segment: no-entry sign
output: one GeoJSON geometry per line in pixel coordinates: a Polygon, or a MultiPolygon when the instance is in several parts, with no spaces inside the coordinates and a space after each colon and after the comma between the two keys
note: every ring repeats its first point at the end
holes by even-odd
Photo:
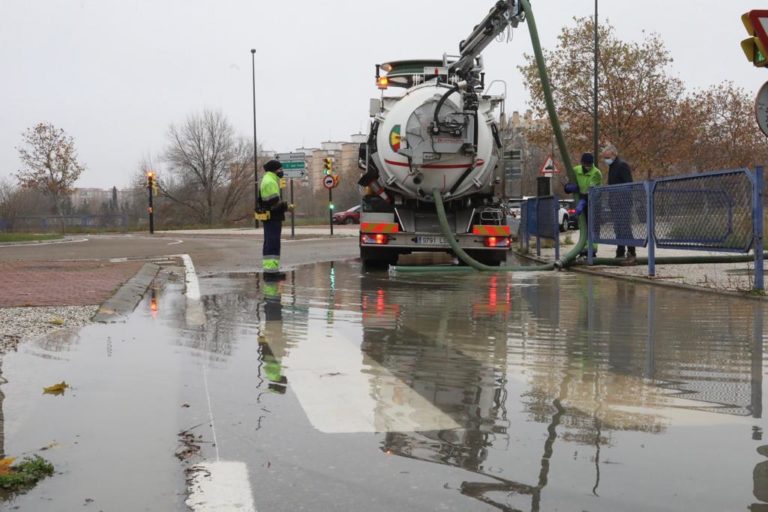
{"type": "Polygon", "coordinates": [[[336,181],[332,175],[326,175],[323,179],[323,183],[324,187],[330,190],[331,189],[335,187],[336,181]]]}

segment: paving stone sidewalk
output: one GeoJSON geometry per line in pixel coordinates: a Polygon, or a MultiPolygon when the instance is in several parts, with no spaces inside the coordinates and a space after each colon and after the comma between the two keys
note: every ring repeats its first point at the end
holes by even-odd
{"type": "Polygon", "coordinates": [[[79,306],[100,304],[112,296],[121,285],[135,275],[144,263],[140,261],[112,262],[88,261],[56,261],[52,262],[36,261],[15,261],[11,262],[0,262],[0,307],[61,306],[79,306]]]}
{"type": "MultiPolygon", "coordinates": [[[[582,264],[576,268],[611,276],[630,276],[651,282],[676,284],[694,287],[709,291],[743,293],[749,293],[754,285],[754,264],[750,262],[733,263],[658,264],[656,264],[656,277],[649,278],[647,265],[627,266],[589,266],[582,264]]],[[[723,256],[723,254],[704,251],[695,251],[664,249],[656,249],[656,257],[672,256],[677,257],[706,256],[723,256]]],[[[611,258],[615,255],[616,246],[599,245],[598,257],[611,258]]],[[[543,260],[554,261],[554,248],[544,248],[540,253],[543,260]]],[[[578,231],[571,231],[567,233],[561,233],[561,244],[568,236],[574,241],[578,239],[578,231]]],[[[574,245],[561,246],[561,257],[568,253],[574,245]]],[[[638,247],[637,252],[638,257],[647,257],[647,249],[638,247]]],[[[531,255],[535,255],[535,244],[531,244],[531,255]]]]}

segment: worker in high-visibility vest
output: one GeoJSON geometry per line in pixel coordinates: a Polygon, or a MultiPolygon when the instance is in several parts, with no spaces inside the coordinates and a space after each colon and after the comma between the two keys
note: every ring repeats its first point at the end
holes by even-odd
{"type": "MultiPolygon", "coordinates": [[[[602,174],[598,167],[594,166],[594,156],[590,153],[584,153],[580,160],[580,165],[573,168],[578,183],[569,183],[565,185],[565,193],[573,193],[578,192],[580,195],[580,199],[575,210],[576,215],[584,215],[586,220],[588,220],[588,208],[589,188],[602,185],[602,174]]],[[[597,252],[597,244],[592,243],[591,250],[595,256],[597,252]]],[[[587,248],[582,251],[581,256],[587,256],[587,248]]]]}
{"type": "Polygon", "coordinates": [[[262,267],[265,279],[279,280],[285,278],[285,273],[280,271],[281,234],[282,224],[285,219],[285,213],[290,207],[285,201],[281,201],[280,192],[280,180],[283,176],[282,165],[278,160],[270,160],[264,166],[264,172],[259,188],[259,204],[262,215],[266,214],[267,219],[263,220],[264,234],[262,267]]]}

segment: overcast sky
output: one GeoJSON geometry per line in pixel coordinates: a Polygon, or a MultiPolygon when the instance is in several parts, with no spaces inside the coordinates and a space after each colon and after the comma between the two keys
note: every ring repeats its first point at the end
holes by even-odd
{"type": "MultiPolygon", "coordinates": [[[[75,138],[80,160],[87,168],[76,185],[83,187],[127,186],[143,156],[158,157],[164,149],[168,127],[205,108],[222,110],[242,136],[253,137],[251,48],[255,48],[258,139],[265,148],[283,152],[303,146],[315,147],[325,140],[348,140],[351,134],[367,130],[368,99],[377,96],[374,80],[374,63],[411,58],[440,58],[444,52],[456,54],[459,43],[493,6],[493,0],[411,0],[404,2],[376,2],[369,0],[209,0],[0,0],[0,178],[10,178],[20,165],[17,150],[23,130],[39,122],[51,122],[75,138]]],[[[640,40],[643,30],[660,33],[675,60],[672,70],[691,89],[702,88],[730,79],[753,94],[768,77],[764,70],[753,68],[744,58],[738,42],[746,36],[739,15],[757,6],[753,0],[645,0],[601,0],[599,7],[601,21],[610,20],[621,39],[640,40]]],[[[531,48],[527,26],[519,26],[511,43],[494,43],[484,52],[487,78],[505,80],[508,88],[507,112],[526,109],[528,99],[517,68],[531,48]]],[[[559,30],[575,16],[593,15],[594,0],[531,0],[544,47],[553,48],[559,30]]]]}

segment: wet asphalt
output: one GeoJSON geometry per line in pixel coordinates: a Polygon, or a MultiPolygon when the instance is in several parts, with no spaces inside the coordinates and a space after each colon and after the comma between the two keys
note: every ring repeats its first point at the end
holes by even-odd
{"type": "Polygon", "coordinates": [[[2,450],[7,456],[42,455],[54,463],[57,473],[26,493],[8,498],[0,509],[34,511],[185,511],[195,464],[226,460],[246,465],[253,510],[479,511],[768,510],[768,446],[763,439],[764,307],[761,302],[645,286],[573,273],[389,275],[386,271],[365,271],[356,260],[297,265],[281,283],[264,283],[256,273],[214,272],[200,279],[202,316],[194,315],[178,268],[165,268],[135,311],[116,323],[98,324],[26,344],[2,359],[2,450]],[[61,396],[42,394],[42,388],[64,380],[72,386],[61,396]]]}

